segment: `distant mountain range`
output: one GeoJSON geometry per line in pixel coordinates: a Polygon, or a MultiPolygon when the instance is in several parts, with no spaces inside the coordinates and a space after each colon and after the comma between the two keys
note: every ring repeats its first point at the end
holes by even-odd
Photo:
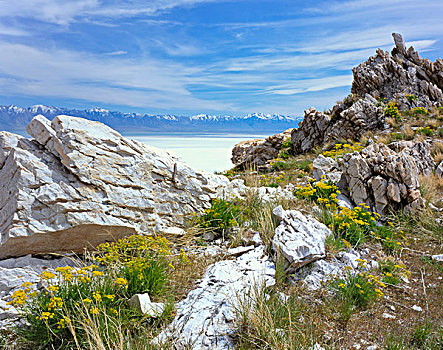
{"type": "Polygon", "coordinates": [[[101,122],[121,132],[197,132],[216,133],[220,132],[239,133],[257,133],[264,132],[271,133],[281,132],[286,129],[296,127],[303,118],[280,115],[275,115],[256,113],[243,116],[221,116],[201,114],[189,117],[172,115],[158,115],[116,112],[100,108],[96,108],[85,110],[70,109],[37,105],[25,108],[12,105],[10,106],[0,106],[0,130],[15,132],[23,132],[31,119],[35,116],[41,114],[51,120],[56,116],[61,114],[79,117],[101,122]]]}

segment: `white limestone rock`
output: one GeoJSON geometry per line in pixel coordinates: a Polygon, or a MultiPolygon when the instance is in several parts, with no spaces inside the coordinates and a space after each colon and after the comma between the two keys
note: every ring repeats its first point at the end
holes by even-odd
{"type": "Polygon", "coordinates": [[[129,306],[141,313],[145,314],[146,316],[153,317],[160,317],[163,312],[165,308],[164,303],[159,303],[151,302],[149,294],[145,293],[143,294],[135,294],[128,302],[129,306]]]}
{"type": "Polygon", "coordinates": [[[172,339],[177,349],[185,349],[190,343],[195,350],[204,349],[225,350],[234,346],[234,341],[232,337],[234,331],[235,307],[240,297],[245,296],[255,284],[262,285],[274,285],[275,265],[265,256],[263,244],[253,250],[241,255],[234,260],[226,260],[218,262],[210,266],[195,290],[191,291],[185,299],[178,303],[176,308],[177,312],[176,316],[170,325],[155,340],[156,344],[172,339]]]}
{"type": "Polygon", "coordinates": [[[281,253],[286,260],[289,271],[293,271],[311,262],[319,259],[325,257],[325,243],[326,237],[330,235],[331,231],[323,224],[311,217],[306,217],[301,212],[294,210],[284,212],[283,219],[275,231],[272,243],[273,250],[278,253],[281,253]]]}
{"type": "Polygon", "coordinates": [[[34,140],[0,131],[0,258],[54,252],[80,252],[86,247],[134,233],[159,231],[163,228],[180,225],[191,212],[200,212],[209,206],[209,200],[230,184],[226,177],[194,170],[168,152],[122,137],[119,133],[103,124],[84,119],[60,115],[51,122],[42,116],[35,117],[28,126],[27,130],[34,140]]]}

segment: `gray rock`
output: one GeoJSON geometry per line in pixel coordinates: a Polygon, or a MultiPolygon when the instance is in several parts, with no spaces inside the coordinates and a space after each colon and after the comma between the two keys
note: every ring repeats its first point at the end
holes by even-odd
{"type": "Polygon", "coordinates": [[[421,58],[415,50],[411,47],[406,51],[404,41],[400,34],[393,33],[395,47],[392,51],[392,56],[378,48],[375,56],[369,58],[366,62],[362,63],[353,69],[353,73],[354,77],[351,90],[354,94],[362,96],[368,94],[377,97],[385,98],[390,101],[396,100],[401,109],[407,109],[417,106],[422,106],[428,108],[437,105],[441,105],[443,101],[443,61],[439,58],[434,62],[421,58]],[[407,94],[414,95],[417,100],[409,101],[406,96],[407,94]]]}
{"type": "Polygon", "coordinates": [[[395,209],[402,206],[411,211],[417,211],[424,207],[424,202],[420,195],[418,175],[427,171],[428,167],[423,165],[431,162],[427,157],[430,145],[426,141],[404,144],[400,147],[393,146],[398,152],[383,144],[372,144],[360,151],[346,154],[340,161],[339,167],[343,172],[342,180],[339,185],[344,192],[349,192],[350,199],[356,204],[365,203],[370,206],[372,210],[383,216],[390,206],[395,209]],[[416,152],[419,148],[422,152],[416,152]]]}
{"type": "Polygon", "coordinates": [[[437,168],[435,170],[435,174],[438,176],[443,177],[443,161],[441,161],[437,168]]]}
{"type": "Polygon", "coordinates": [[[295,154],[300,154],[305,153],[311,150],[315,147],[322,144],[326,130],[331,121],[331,117],[319,111],[317,111],[312,107],[304,111],[304,118],[302,122],[300,122],[298,128],[293,131],[291,135],[291,138],[295,154]]]}
{"type": "Polygon", "coordinates": [[[285,211],[281,205],[280,205],[276,207],[275,207],[272,212],[272,216],[274,220],[275,220],[279,223],[283,220],[285,213],[285,211]]]}
{"type": "MultiPolygon", "coordinates": [[[[312,108],[305,111],[304,119],[292,133],[291,137],[295,154],[299,154],[312,151],[315,147],[333,143],[340,139],[349,139],[358,140],[365,132],[387,129],[383,105],[377,102],[376,98],[382,98],[388,101],[395,101],[401,110],[404,110],[419,106],[428,108],[443,105],[443,61],[440,57],[434,62],[421,58],[411,46],[407,51],[401,34],[393,33],[395,47],[392,51],[392,56],[380,49],[376,50],[376,55],[370,58],[353,69],[352,95],[343,101],[339,102],[326,112],[320,112],[312,108]],[[407,95],[415,95],[414,100],[408,99],[407,95]]],[[[422,170],[420,164],[418,169],[422,170]]]]}
{"type": "Polygon", "coordinates": [[[332,181],[334,183],[339,183],[342,173],[339,169],[337,162],[333,159],[329,157],[326,157],[321,154],[314,159],[313,164],[313,176],[316,180],[320,180],[323,177],[328,180],[332,181]]]}
{"type": "Polygon", "coordinates": [[[319,259],[325,256],[325,248],[324,244],[327,236],[332,232],[323,224],[311,217],[307,217],[298,211],[293,210],[291,211],[285,211],[280,225],[276,228],[272,243],[273,250],[278,253],[282,254],[286,261],[288,271],[293,271],[311,262],[319,259]]]}
{"type": "Polygon", "coordinates": [[[235,164],[237,169],[245,169],[249,167],[259,167],[267,165],[270,160],[277,158],[282,147],[283,142],[291,136],[292,129],[288,129],[281,133],[270,136],[265,139],[258,139],[243,141],[235,145],[232,151],[232,155],[231,160],[233,164],[235,164]]]}

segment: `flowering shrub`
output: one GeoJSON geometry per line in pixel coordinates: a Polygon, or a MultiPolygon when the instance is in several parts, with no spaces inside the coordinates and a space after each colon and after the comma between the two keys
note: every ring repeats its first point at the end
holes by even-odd
{"type": "Polygon", "coordinates": [[[283,186],[292,180],[294,176],[298,176],[297,171],[289,171],[291,172],[279,173],[272,173],[264,174],[260,175],[259,179],[260,183],[260,186],[273,187],[283,186]]]}
{"type": "Polygon", "coordinates": [[[30,283],[23,283],[21,288],[13,293],[10,303],[20,311],[29,324],[24,334],[28,340],[59,347],[64,343],[68,344],[73,341],[73,333],[81,340],[83,336],[80,324],[81,320],[72,317],[80,312],[99,318],[114,318],[118,316],[120,305],[119,299],[124,295],[129,283],[123,278],[113,278],[99,269],[95,264],[77,269],[68,266],[57,268],[55,273],[45,271],[40,276],[40,282],[46,287],[42,290],[34,290],[30,283]]]}
{"type": "Polygon", "coordinates": [[[400,283],[402,279],[409,279],[411,272],[407,270],[405,265],[401,263],[397,263],[392,259],[385,259],[380,261],[379,262],[379,268],[383,275],[382,282],[393,285],[400,283]]]}
{"type": "Polygon", "coordinates": [[[412,110],[410,110],[414,113],[412,114],[418,115],[416,114],[428,115],[429,113],[429,112],[426,108],[422,107],[414,107],[416,108],[412,108],[412,110]]]}
{"type": "Polygon", "coordinates": [[[396,102],[389,102],[385,107],[384,112],[384,116],[387,118],[393,118],[398,121],[401,121],[401,117],[398,109],[395,103],[396,102]]]}
{"type": "Polygon", "coordinates": [[[174,269],[173,261],[169,257],[172,253],[169,241],[165,237],[160,237],[138,235],[134,235],[120,239],[116,242],[100,244],[95,259],[99,262],[107,266],[111,266],[118,271],[118,275],[125,279],[128,283],[124,296],[130,297],[137,293],[148,293],[151,295],[158,295],[162,292],[166,282],[168,270],[174,269]]]}
{"type": "Polygon", "coordinates": [[[353,245],[357,245],[363,242],[369,233],[376,229],[375,221],[381,216],[379,214],[368,211],[369,207],[365,203],[361,203],[352,209],[340,206],[338,212],[333,214],[328,217],[328,222],[325,222],[333,232],[335,237],[346,240],[353,245]]]}
{"type": "Polygon", "coordinates": [[[425,127],[419,127],[417,130],[417,132],[427,136],[432,136],[433,133],[435,129],[435,127],[427,126],[425,127]]]}
{"type": "Polygon", "coordinates": [[[405,96],[408,101],[411,102],[416,101],[417,99],[417,97],[415,95],[411,94],[406,94],[405,96]]]}
{"type": "MultiPolygon", "coordinates": [[[[126,305],[126,300],[134,294],[148,292],[153,296],[163,291],[168,271],[174,268],[173,261],[170,257],[171,250],[169,242],[165,238],[138,235],[134,235],[112,243],[105,243],[99,246],[96,254],[92,257],[94,264],[77,268],[68,266],[56,268],[54,272],[44,271],[40,276],[40,284],[44,288],[36,290],[31,283],[23,283],[21,288],[15,291],[9,304],[16,307],[29,324],[21,333],[26,340],[37,343],[45,349],[47,344],[54,348],[69,348],[73,344],[88,340],[85,331],[85,325],[92,320],[105,328],[118,324],[122,324],[121,318],[126,314],[131,313],[126,305]]],[[[186,259],[183,251],[178,259],[186,259]]]]}
{"type": "Polygon", "coordinates": [[[281,146],[281,149],[279,153],[278,158],[284,159],[288,159],[290,155],[290,151],[292,148],[292,143],[291,138],[286,138],[288,139],[284,140],[281,146]]]}
{"type": "Polygon", "coordinates": [[[194,217],[194,223],[203,228],[211,230],[215,234],[220,237],[225,235],[229,229],[237,225],[238,225],[237,221],[240,215],[240,207],[232,202],[226,201],[222,199],[213,199],[211,202],[211,208],[205,210],[203,215],[194,217]]]}
{"type": "Polygon", "coordinates": [[[326,180],[323,177],[320,181],[316,182],[312,179],[306,186],[299,187],[294,191],[294,195],[299,198],[306,199],[313,201],[328,208],[334,206],[338,203],[337,196],[341,193],[336,185],[331,182],[326,180]]]}
{"type": "Polygon", "coordinates": [[[351,153],[355,151],[357,152],[361,151],[364,147],[359,143],[356,143],[352,144],[335,144],[333,148],[329,151],[324,151],[322,154],[323,156],[328,157],[335,158],[339,158],[343,157],[344,154],[351,153]]]}
{"type": "MultiPolygon", "coordinates": [[[[379,277],[367,272],[352,273],[348,270],[346,278],[339,278],[332,282],[332,286],[341,302],[351,311],[366,308],[371,302],[384,296],[382,289],[387,286],[381,281],[379,277]]],[[[361,265],[365,264],[365,260],[360,260],[361,265]]]]}

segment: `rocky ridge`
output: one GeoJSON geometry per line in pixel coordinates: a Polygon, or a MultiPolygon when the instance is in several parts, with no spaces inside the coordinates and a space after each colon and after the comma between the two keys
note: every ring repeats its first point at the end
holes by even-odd
{"type": "Polygon", "coordinates": [[[440,58],[433,62],[427,59],[422,59],[412,46],[407,50],[401,34],[393,33],[395,46],[390,54],[378,49],[375,55],[353,69],[352,96],[347,97],[343,102],[339,102],[327,112],[320,112],[312,108],[306,110],[304,119],[292,133],[293,150],[297,154],[304,153],[311,150],[317,146],[321,146],[342,139],[358,139],[367,131],[373,131],[382,130],[387,127],[384,112],[382,105],[377,99],[385,101],[395,101],[401,111],[415,107],[429,108],[443,104],[443,62],[440,58]]]}

